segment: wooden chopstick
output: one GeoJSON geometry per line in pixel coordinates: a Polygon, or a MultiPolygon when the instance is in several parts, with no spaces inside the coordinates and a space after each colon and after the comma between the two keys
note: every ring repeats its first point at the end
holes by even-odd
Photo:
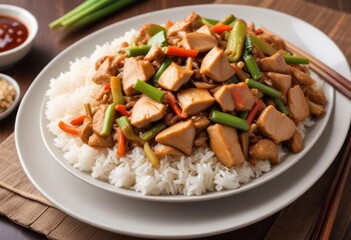
{"type": "Polygon", "coordinates": [[[349,128],[349,132],[347,136],[343,147],[341,153],[342,154],[341,161],[339,165],[335,176],[333,180],[327,196],[326,200],[320,213],[317,219],[316,225],[312,233],[311,239],[314,240],[327,240],[329,239],[340,203],[343,192],[346,186],[346,182],[351,168],[351,131],[349,128]]]}
{"type": "MultiPolygon", "coordinates": [[[[351,100],[351,83],[348,79],[341,75],[337,72],[311,55],[307,53],[293,44],[289,42],[284,39],[285,42],[288,48],[288,50],[297,55],[299,55],[308,58],[310,61],[310,68],[324,80],[334,87],[336,89],[345,96],[351,100]]],[[[264,28],[263,27],[264,32],[270,34],[275,34],[264,28]]]]}

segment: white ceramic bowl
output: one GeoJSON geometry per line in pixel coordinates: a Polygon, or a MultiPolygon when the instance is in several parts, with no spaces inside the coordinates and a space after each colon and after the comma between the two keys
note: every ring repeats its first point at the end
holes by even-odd
{"type": "Polygon", "coordinates": [[[24,9],[16,6],[4,4],[0,4],[0,15],[12,17],[20,20],[27,27],[28,31],[28,36],[26,40],[22,44],[17,47],[0,53],[0,70],[5,69],[10,67],[20,60],[28,53],[32,46],[36,35],[38,31],[38,23],[35,17],[31,13],[24,9]]]}
{"type": "Polygon", "coordinates": [[[12,86],[13,86],[16,92],[16,95],[14,100],[10,107],[5,110],[4,112],[0,113],[0,120],[5,118],[6,117],[15,109],[19,102],[20,98],[20,88],[17,82],[11,77],[7,75],[3,74],[0,73],[0,79],[4,79],[6,81],[12,86]]]}

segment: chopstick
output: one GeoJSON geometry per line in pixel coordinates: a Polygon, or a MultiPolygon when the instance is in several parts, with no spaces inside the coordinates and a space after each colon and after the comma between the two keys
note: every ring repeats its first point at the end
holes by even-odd
{"type": "Polygon", "coordinates": [[[319,215],[314,229],[312,233],[311,239],[314,240],[320,239],[323,240],[328,240],[332,231],[337,212],[339,207],[343,192],[346,186],[346,182],[351,168],[351,139],[350,135],[351,131],[350,128],[343,147],[341,153],[342,154],[341,161],[339,165],[335,176],[334,177],[325,202],[321,211],[319,215]]]}
{"type": "MultiPolygon", "coordinates": [[[[345,96],[351,100],[351,83],[348,79],[341,75],[337,72],[311,55],[307,53],[293,44],[289,42],[284,39],[285,42],[288,48],[288,50],[298,55],[308,58],[310,61],[310,68],[324,80],[334,87],[336,89],[345,96]]],[[[270,34],[275,34],[264,28],[263,27],[264,32],[270,34]]]]}

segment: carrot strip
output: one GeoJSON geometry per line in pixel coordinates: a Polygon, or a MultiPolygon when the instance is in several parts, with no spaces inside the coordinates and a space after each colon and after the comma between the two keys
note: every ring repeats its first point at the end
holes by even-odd
{"type": "Polygon", "coordinates": [[[117,104],[115,108],[116,111],[123,115],[128,117],[132,115],[127,111],[125,106],[120,104],[117,104]]]}
{"type": "Polygon", "coordinates": [[[234,101],[234,104],[240,108],[243,108],[244,106],[244,105],[243,101],[241,97],[237,92],[233,91],[231,91],[232,96],[234,101]]]}
{"type": "Polygon", "coordinates": [[[265,33],[264,32],[262,28],[259,28],[255,30],[255,34],[257,35],[265,33]]]}
{"type": "Polygon", "coordinates": [[[118,129],[117,132],[117,139],[118,143],[117,154],[119,156],[125,156],[126,148],[126,138],[120,129],[118,129]]]}
{"type": "Polygon", "coordinates": [[[77,127],[72,126],[68,125],[62,121],[60,121],[58,125],[61,130],[69,134],[76,135],[78,136],[79,135],[79,131],[77,127]]]}
{"type": "Polygon", "coordinates": [[[235,73],[237,73],[240,69],[237,65],[236,63],[232,63],[230,64],[235,73]]]}
{"type": "Polygon", "coordinates": [[[260,107],[263,103],[262,99],[259,99],[255,104],[249,113],[247,117],[247,121],[249,125],[252,123],[260,107]]]}
{"type": "Polygon", "coordinates": [[[220,34],[226,31],[228,31],[232,30],[232,26],[222,24],[220,25],[216,25],[212,27],[212,29],[215,33],[220,34]]]}
{"type": "Polygon", "coordinates": [[[78,126],[82,125],[86,117],[86,115],[83,115],[79,116],[75,118],[70,121],[70,124],[74,126],[78,126]]]}
{"type": "Polygon", "coordinates": [[[174,23],[172,21],[168,20],[167,20],[165,24],[165,26],[167,29],[174,25],[174,23]]]}
{"type": "Polygon", "coordinates": [[[199,52],[200,51],[196,50],[180,48],[172,46],[167,46],[166,50],[165,51],[166,54],[169,55],[181,57],[189,57],[193,58],[197,56],[199,52]]]}
{"type": "Polygon", "coordinates": [[[172,93],[168,92],[166,94],[166,99],[168,103],[176,115],[178,115],[181,119],[185,119],[189,116],[187,114],[183,114],[182,111],[178,105],[175,98],[174,97],[172,93]]]}
{"type": "Polygon", "coordinates": [[[107,91],[111,89],[111,85],[108,83],[104,85],[104,90],[107,91]]]}

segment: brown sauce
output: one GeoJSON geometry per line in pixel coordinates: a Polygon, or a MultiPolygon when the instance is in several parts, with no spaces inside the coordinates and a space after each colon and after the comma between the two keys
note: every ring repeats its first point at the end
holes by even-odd
{"type": "Polygon", "coordinates": [[[0,52],[3,52],[17,47],[20,45],[27,39],[28,35],[28,30],[26,26],[21,22],[15,18],[10,17],[8,16],[0,15],[0,52]]]}

